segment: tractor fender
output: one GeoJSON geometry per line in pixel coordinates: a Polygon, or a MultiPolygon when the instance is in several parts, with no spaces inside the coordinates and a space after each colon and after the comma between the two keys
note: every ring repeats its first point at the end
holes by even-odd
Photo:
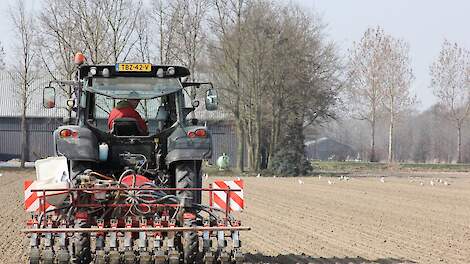
{"type": "Polygon", "coordinates": [[[212,153],[211,149],[174,149],[167,154],[166,159],[166,163],[168,166],[172,163],[177,161],[188,160],[201,160],[210,159],[212,153]]]}
{"type": "Polygon", "coordinates": [[[55,130],[53,134],[54,140],[54,149],[56,155],[61,155],[65,156],[69,160],[90,161],[99,162],[99,156],[98,141],[96,136],[89,128],[72,125],[67,125],[65,126],[61,126],[55,130]],[[72,134],[69,136],[64,137],[60,132],[64,130],[70,130],[72,134]]]}
{"type": "Polygon", "coordinates": [[[168,153],[166,156],[166,164],[169,165],[173,162],[177,161],[186,160],[202,160],[211,158],[212,150],[212,138],[209,132],[205,137],[197,138],[189,138],[187,135],[187,131],[193,131],[199,129],[207,129],[206,127],[196,126],[188,126],[183,129],[179,127],[168,138],[167,147],[168,145],[168,153]]]}

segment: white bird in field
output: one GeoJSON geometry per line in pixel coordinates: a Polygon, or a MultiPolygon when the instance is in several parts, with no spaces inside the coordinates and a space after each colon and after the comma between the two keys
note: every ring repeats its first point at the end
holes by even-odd
{"type": "Polygon", "coordinates": [[[237,177],[237,180],[240,181],[242,179],[239,177],[237,177]]]}
{"type": "Polygon", "coordinates": [[[419,185],[424,186],[424,183],[422,182],[419,183],[421,184],[419,185]]]}
{"type": "Polygon", "coordinates": [[[385,178],[383,177],[381,177],[380,180],[382,183],[385,183],[385,178]]]}
{"type": "Polygon", "coordinates": [[[444,185],[446,186],[451,185],[446,181],[444,181],[444,185]]]}
{"type": "Polygon", "coordinates": [[[330,180],[328,180],[328,184],[330,185],[334,183],[330,180]]]}
{"type": "Polygon", "coordinates": [[[208,180],[208,174],[206,173],[204,174],[205,180],[208,180]]]}
{"type": "Polygon", "coordinates": [[[435,184],[433,180],[431,180],[430,183],[431,186],[434,186],[435,184]]]}
{"type": "Polygon", "coordinates": [[[276,178],[276,176],[273,176],[273,178],[276,178]]]}
{"type": "Polygon", "coordinates": [[[298,179],[298,183],[300,184],[304,184],[304,182],[300,179],[298,179]]]}
{"type": "Polygon", "coordinates": [[[440,178],[436,181],[438,181],[438,183],[442,183],[442,180],[440,178]]]}
{"type": "Polygon", "coordinates": [[[261,178],[259,177],[261,176],[259,172],[256,177],[259,178],[261,178]]]}
{"type": "Polygon", "coordinates": [[[340,180],[344,180],[344,176],[342,174],[339,179],[340,180]]]}
{"type": "Polygon", "coordinates": [[[320,176],[319,174],[318,179],[321,180],[321,175],[320,176]]]}

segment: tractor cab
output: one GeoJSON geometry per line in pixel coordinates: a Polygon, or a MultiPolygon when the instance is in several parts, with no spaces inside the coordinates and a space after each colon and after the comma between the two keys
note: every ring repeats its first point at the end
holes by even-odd
{"type": "MultiPolygon", "coordinates": [[[[142,63],[119,63],[114,65],[81,65],[77,73],[77,79],[74,85],[73,98],[67,99],[67,106],[76,113],[76,118],[70,124],[60,127],[54,134],[56,155],[63,155],[73,162],[91,162],[103,172],[117,175],[126,169],[137,169],[143,166],[153,171],[170,169],[172,163],[182,160],[201,160],[209,158],[211,153],[211,143],[210,136],[206,128],[199,125],[196,119],[187,117],[200,105],[191,88],[208,87],[204,90],[206,95],[205,102],[206,110],[215,110],[217,106],[217,97],[211,83],[191,83],[183,80],[191,74],[187,68],[179,66],[167,66],[142,63]]],[[[44,91],[44,107],[49,108],[55,107],[55,88],[50,84],[44,91]]]]}

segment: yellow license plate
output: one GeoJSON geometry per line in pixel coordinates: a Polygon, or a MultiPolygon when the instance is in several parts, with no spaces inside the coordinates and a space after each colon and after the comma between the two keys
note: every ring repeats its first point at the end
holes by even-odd
{"type": "Polygon", "coordinates": [[[141,64],[125,63],[121,63],[116,65],[116,70],[119,72],[150,72],[151,70],[151,64],[141,64]]]}

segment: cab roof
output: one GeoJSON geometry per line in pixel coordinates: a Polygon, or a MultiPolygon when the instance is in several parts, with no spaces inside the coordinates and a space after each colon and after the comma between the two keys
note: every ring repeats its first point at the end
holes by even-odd
{"type": "Polygon", "coordinates": [[[118,64],[102,65],[81,65],[79,68],[79,73],[80,79],[87,77],[149,77],[172,78],[180,78],[185,77],[190,75],[190,71],[185,67],[181,66],[163,65],[157,65],[145,63],[116,63],[118,64]],[[104,72],[109,72],[109,76],[104,76],[104,72]],[[167,74],[172,72],[171,69],[171,68],[175,69],[174,70],[174,74],[167,74]],[[157,76],[157,72],[162,73],[163,71],[163,75],[157,76]],[[92,71],[93,68],[97,69],[92,71]],[[92,73],[96,71],[94,75],[92,73]]]}

